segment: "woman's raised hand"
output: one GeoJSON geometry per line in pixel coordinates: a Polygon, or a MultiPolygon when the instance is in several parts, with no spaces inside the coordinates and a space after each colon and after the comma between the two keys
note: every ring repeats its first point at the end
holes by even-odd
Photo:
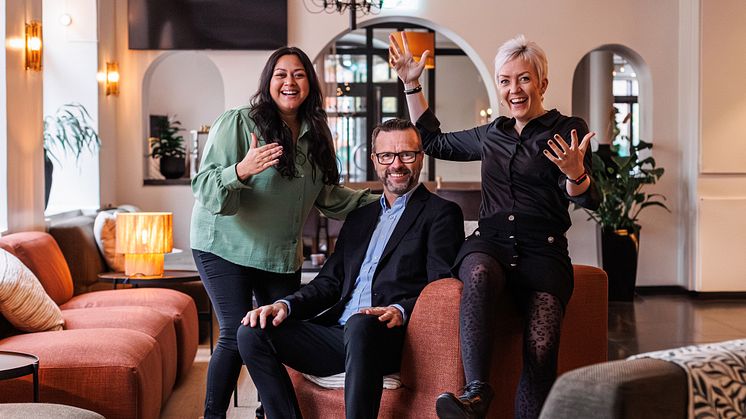
{"type": "Polygon", "coordinates": [[[396,38],[393,34],[389,35],[390,42],[389,49],[389,61],[391,65],[395,70],[398,76],[404,84],[413,83],[418,83],[419,78],[424,69],[427,58],[431,52],[427,50],[423,53],[419,62],[415,61],[409,49],[406,33],[402,33],[402,45],[400,46],[396,38]]]}
{"type": "Polygon", "coordinates": [[[554,140],[550,139],[548,142],[551,152],[547,148],[544,151],[545,156],[551,161],[570,179],[577,179],[585,173],[584,158],[586,152],[590,145],[590,140],[595,136],[595,132],[590,132],[585,135],[581,142],[578,141],[577,131],[574,128],[571,132],[571,142],[569,146],[559,133],[554,135],[554,140]]]}
{"type": "Polygon", "coordinates": [[[279,158],[282,154],[282,146],[276,143],[270,143],[262,146],[258,146],[258,141],[255,133],[251,133],[251,141],[250,148],[246,155],[236,166],[236,172],[240,180],[244,181],[253,175],[257,174],[278,163],[279,158]]]}

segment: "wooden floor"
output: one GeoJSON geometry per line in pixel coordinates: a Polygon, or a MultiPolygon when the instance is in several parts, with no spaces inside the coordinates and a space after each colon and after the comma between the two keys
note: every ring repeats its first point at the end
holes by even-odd
{"type": "Polygon", "coordinates": [[[696,344],[746,338],[746,299],[703,299],[693,298],[686,295],[636,296],[634,303],[609,302],[609,360],[621,359],[634,354],[696,344]]]}
{"type": "MultiPolygon", "coordinates": [[[[708,300],[691,298],[685,295],[636,296],[634,303],[609,302],[609,359],[613,360],[644,352],[695,344],[746,338],[746,299],[732,299],[708,300]]],[[[200,347],[194,368],[176,388],[164,407],[161,419],[199,418],[202,414],[205,380],[210,353],[208,343],[204,342],[200,347]]],[[[244,368],[239,383],[239,407],[234,407],[232,402],[227,418],[251,418],[257,405],[255,389],[244,368]]]]}

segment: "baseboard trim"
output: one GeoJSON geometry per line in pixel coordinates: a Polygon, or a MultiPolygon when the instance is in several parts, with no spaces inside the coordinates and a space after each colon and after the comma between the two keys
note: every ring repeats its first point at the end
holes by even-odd
{"type": "Polygon", "coordinates": [[[686,295],[693,298],[706,300],[707,299],[746,299],[746,292],[701,292],[689,290],[680,286],[641,286],[635,288],[636,294],[641,296],[652,295],[686,295]]]}

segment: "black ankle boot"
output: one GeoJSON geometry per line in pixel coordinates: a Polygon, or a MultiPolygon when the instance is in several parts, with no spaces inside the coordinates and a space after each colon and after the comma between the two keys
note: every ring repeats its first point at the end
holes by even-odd
{"type": "Polygon", "coordinates": [[[436,401],[436,410],[438,418],[443,419],[480,419],[485,417],[487,413],[489,405],[494,395],[494,391],[488,383],[481,381],[475,380],[468,383],[462,390],[462,394],[457,397],[453,393],[447,392],[440,395],[436,401]]]}

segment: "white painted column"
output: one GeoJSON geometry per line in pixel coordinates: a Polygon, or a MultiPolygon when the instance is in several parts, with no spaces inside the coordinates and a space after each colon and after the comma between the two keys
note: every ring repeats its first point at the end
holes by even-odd
{"type": "Polygon", "coordinates": [[[614,101],[613,96],[613,53],[609,51],[599,50],[590,52],[589,91],[589,129],[597,133],[596,138],[600,144],[609,144],[612,142],[611,133],[611,112],[614,101]]]}

